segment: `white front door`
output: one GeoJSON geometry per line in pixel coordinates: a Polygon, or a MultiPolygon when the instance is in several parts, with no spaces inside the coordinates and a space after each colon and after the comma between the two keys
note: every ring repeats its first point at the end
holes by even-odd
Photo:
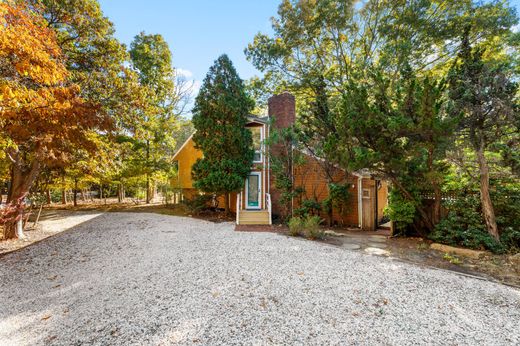
{"type": "Polygon", "coordinates": [[[251,172],[246,180],[246,209],[261,209],[261,205],[262,187],[261,178],[262,172],[251,172]]]}

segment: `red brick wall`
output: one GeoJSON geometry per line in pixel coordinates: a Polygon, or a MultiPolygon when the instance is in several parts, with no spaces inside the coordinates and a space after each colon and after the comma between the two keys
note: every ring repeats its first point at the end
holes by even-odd
{"type": "Polygon", "coordinates": [[[268,101],[268,113],[269,117],[275,119],[274,126],[276,128],[285,128],[289,127],[293,125],[295,121],[296,112],[295,107],[295,97],[288,92],[284,92],[280,94],[272,96],[268,101]]]}
{"type": "MultiPolygon", "coordinates": [[[[304,164],[295,168],[295,186],[304,188],[304,192],[301,198],[295,199],[294,204],[295,209],[299,207],[302,199],[312,199],[321,202],[328,197],[328,189],[327,187],[328,181],[326,172],[317,160],[307,155],[304,164]]],[[[347,175],[343,170],[334,168],[332,174],[334,183],[349,184],[350,199],[343,213],[341,213],[337,210],[333,210],[333,221],[342,225],[357,226],[358,222],[357,183],[357,177],[351,175],[347,175]]],[[[328,217],[324,212],[321,217],[325,219],[328,217]]]]}
{"type": "MultiPolygon", "coordinates": [[[[295,122],[296,111],[295,106],[295,97],[287,91],[280,94],[272,96],[268,101],[268,113],[269,117],[274,119],[272,126],[274,130],[279,129],[287,128],[293,125],[295,122]]],[[[272,203],[272,210],[273,214],[278,215],[280,214],[280,206],[279,204],[280,194],[275,187],[275,180],[271,172],[270,175],[270,191],[272,203]]],[[[270,155],[280,155],[280,147],[276,145],[270,146],[270,155]]]]}

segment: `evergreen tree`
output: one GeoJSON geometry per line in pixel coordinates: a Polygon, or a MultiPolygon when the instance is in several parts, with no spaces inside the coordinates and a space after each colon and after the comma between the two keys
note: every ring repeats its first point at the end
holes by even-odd
{"type": "Polygon", "coordinates": [[[253,159],[252,138],[250,131],[246,128],[247,116],[254,107],[254,103],[246,93],[244,85],[227,55],[221,55],[210,69],[196,98],[192,121],[196,131],[193,138],[197,148],[203,151],[204,157],[195,163],[192,170],[192,175],[194,179],[194,186],[202,191],[218,195],[225,195],[225,212],[229,214],[229,193],[240,191],[244,184],[244,180],[250,172],[253,159]]]}
{"type": "Polygon", "coordinates": [[[490,169],[486,152],[491,151],[491,146],[502,138],[506,138],[518,132],[518,114],[515,104],[515,97],[519,86],[513,81],[511,68],[507,64],[484,60],[484,50],[479,47],[473,48],[469,42],[469,27],[463,36],[458,61],[449,73],[451,106],[451,112],[459,121],[459,134],[464,143],[468,145],[474,152],[478,163],[481,207],[488,233],[496,240],[500,241],[495,212],[490,193],[490,169]]]}

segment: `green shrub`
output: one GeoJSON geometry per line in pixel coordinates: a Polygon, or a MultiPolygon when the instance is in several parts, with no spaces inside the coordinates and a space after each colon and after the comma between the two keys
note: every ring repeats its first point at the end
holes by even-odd
{"type": "Polygon", "coordinates": [[[335,208],[340,214],[345,215],[347,212],[347,207],[351,197],[351,194],[349,190],[350,184],[341,184],[329,183],[329,197],[323,202],[327,205],[330,205],[330,207],[335,208]]]}
{"type": "Polygon", "coordinates": [[[316,239],[323,239],[325,236],[324,232],[320,229],[321,218],[318,216],[308,216],[304,221],[304,236],[309,239],[315,240],[316,239]]]}
{"type": "Polygon", "coordinates": [[[321,206],[322,207],[320,203],[313,199],[306,199],[301,202],[301,207],[294,210],[294,214],[301,217],[306,217],[309,215],[318,215],[321,210],[321,206]]]}
{"type": "Polygon", "coordinates": [[[430,236],[432,240],[454,246],[460,246],[475,249],[487,249],[496,252],[502,252],[505,250],[503,245],[496,242],[488,233],[480,211],[480,201],[478,195],[466,195],[468,196],[458,198],[452,201],[447,203],[446,207],[450,210],[448,214],[436,227],[430,236]]]}
{"type": "Polygon", "coordinates": [[[320,229],[321,220],[319,216],[307,216],[305,217],[293,217],[289,220],[288,224],[289,230],[289,235],[294,236],[302,236],[308,239],[314,240],[318,239],[322,239],[325,237],[325,233],[320,229]]]}
{"type": "Polygon", "coordinates": [[[293,217],[289,220],[288,224],[289,230],[289,235],[292,236],[299,236],[303,235],[304,228],[304,224],[303,220],[299,217],[293,217]]]}
{"type": "Polygon", "coordinates": [[[402,233],[404,232],[408,225],[413,223],[415,217],[416,211],[416,207],[414,203],[403,198],[401,194],[397,190],[392,189],[389,194],[389,202],[387,206],[384,211],[385,215],[394,222],[396,228],[402,233]]]}
{"type": "Polygon", "coordinates": [[[212,199],[212,196],[207,194],[203,194],[201,195],[197,195],[193,197],[190,199],[183,199],[182,204],[186,206],[188,212],[196,215],[200,213],[204,210],[208,208],[210,203],[212,199]]]}
{"type": "Polygon", "coordinates": [[[520,184],[513,182],[501,181],[494,184],[495,189],[493,190],[491,195],[496,215],[496,219],[501,235],[501,243],[505,250],[511,252],[520,252],[520,184]]]}

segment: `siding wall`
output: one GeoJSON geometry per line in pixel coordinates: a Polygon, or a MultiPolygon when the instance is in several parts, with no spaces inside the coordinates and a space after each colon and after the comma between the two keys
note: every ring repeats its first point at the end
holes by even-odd
{"type": "Polygon", "coordinates": [[[386,181],[382,180],[381,182],[381,186],[378,191],[378,220],[380,221],[383,217],[384,208],[387,206],[388,198],[388,184],[386,181]]]}
{"type": "MultiPolygon", "coordinates": [[[[327,186],[328,182],[327,175],[324,169],[317,160],[307,155],[305,164],[295,168],[294,176],[295,180],[295,186],[304,188],[303,198],[295,199],[294,204],[294,209],[298,208],[301,204],[302,199],[314,199],[319,202],[321,202],[328,197],[328,191],[327,186]]],[[[333,221],[340,224],[351,226],[358,226],[357,177],[350,175],[346,175],[344,171],[339,169],[333,168],[332,176],[335,183],[345,183],[349,184],[350,200],[342,214],[339,210],[333,210],[333,221]]],[[[320,215],[325,219],[327,214],[320,215]]]]}
{"type": "MultiPolygon", "coordinates": [[[[304,187],[304,192],[302,198],[293,200],[295,209],[300,207],[302,199],[314,199],[321,203],[328,196],[327,187],[327,175],[321,164],[315,159],[308,156],[304,164],[295,168],[295,186],[304,187]]],[[[333,181],[337,183],[349,183],[350,200],[343,214],[337,210],[333,210],[333,221],[339,224],[350,226],[358,226],[359,222],[358,205],[358,177],[351,175],[347,176],[341,169],[334,169],[333,174],[333,181]]],[[[178,162],[179,167],[178,186],[183,189],[184,198],[191,198],[199,192],[193,188],[193,182],[191,176],[191,168],[198,158],[203,156],[201,151],[195,149],[193,140],[189,139],[182,149],[175,158],[178,162]]],[[[388,190],[387,182],[382,181],[382,186],[378,191],[378,219],[381,219],[383,215],[383,210],[386,205],[388,190]]],[[[263,169],[266,164],[266,158],[264,154],[264,164],[255,164],[251,171],[262,171],[263,182],[262,189],[264,195],[267,191],[267,179],[268,171],[263,169]]],[[[273,214],[279,214],[280,208],[276,201],[277,192],[271,184],[271,194],[273,198],[273,214]]],[[[232,193],[230,199],[230,209],[236,213],[236,200],[237,194],[232,193]]],[[[375,180],[363,178],[363,187],[368,187],[374,189],[375,180]]],[[[224,198],[219,196],[219,207],[224,207],[224,198]]],[[[243,198],[242,205],[245,206],[245,197],[242,193],[243,198]]],[[[262,198],[262,207],[264,207],[265,198],[262,198]]],[[[323,214],[322,216],[325,220],[328,216],[323,214]]],[[[271,183],[273,179],[271,174],[271,183]]]]}
{"type": "MultiPolygon", "coordinates": [[[[198,159],[204,157],[201,151],[195,148],[195,144],[192,138],[190,138],[176,155],[175,159],[178,163],[178,175],[177,186],[183,189],[183,197],[189,200],[199,193],[193,186],[193,181],[191,175],[191,168],[198,159]]],[[[267,188],[267,171],[263,169],[267,162],[267,158],[265,154],[262,156],[263,162],[261,163],[254,163],[251,171],[258,171],[262,172],[262,189],[261,204],[262,208],[265,208],[265,195],[267,188]]],[[[236,202],[237,194],[233,192],[230,196],[230,210],[236,213],[236,202]]],[[[251,123],[246,126],[249,127],[264,127],[264,140],[267,135],[267,126],[255,123],[251,123]]],[[[223,196],[219,196],[218,199],[219,208],[223,208],[225,204],[225,200],[223,196]]],[[[242,197],[242,206],[245,210],[245,195],[243,192],[242,197]]]]}
{"type": "Polygon", "coordinates": [[[196,149],[192,137],[187,142],[176,155],[175,159],[178,163],[178,186],[183,189],[193,189],[193,184],[191,174],[191,169],[193,165],[197,160],[203,156],[201,151],[196,149]]]}

